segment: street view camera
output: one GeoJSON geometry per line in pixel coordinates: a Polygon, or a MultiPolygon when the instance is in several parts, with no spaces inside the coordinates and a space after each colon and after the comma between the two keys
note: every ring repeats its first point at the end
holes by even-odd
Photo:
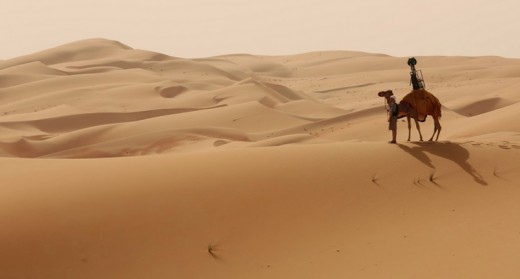
{"type": "Polygon", "coordinates": [[[413,90],[425,89],[424,81],[421,70],[417,71],[415,68],[416,63],[417,65],[417,61],[414,57],[410,57],[412,58],[409,58],[407,63],[410,67],[411,69],[410,73],[411,79],[410,83],[412,84],[413,90]]]}

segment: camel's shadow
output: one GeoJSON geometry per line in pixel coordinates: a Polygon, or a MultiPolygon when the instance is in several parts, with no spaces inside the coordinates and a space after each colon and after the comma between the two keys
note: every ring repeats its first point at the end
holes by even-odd
{"type": "Polygon", "coordinates": [[[436,168],[432,161],[427,154],[432,154],[452,161],[458,165],[467,173],[473,177],[476,182],[482,185],[488,185],[488,184],[473,166],[468,161],[470,153],[458,143],[446,142],[411,142],[408,144],[398,144],[399,147],[429,167],[434,169],[436,168]],[[411,147],[410,145],[416,145],[411,147]]]}

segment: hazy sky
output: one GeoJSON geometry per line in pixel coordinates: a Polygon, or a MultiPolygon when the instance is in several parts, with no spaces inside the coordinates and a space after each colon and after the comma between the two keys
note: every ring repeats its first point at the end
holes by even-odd
{"type": "Polygon", "coordinates": [[[87,0],[2,0],[0,11],[0,59],[7,59],[78,40],[97,37],[117,40],[134,48],[144,49],[181,57],[192,58],[235,53],[282,55],[324,50],[353,50],[388,54],[396,56],[439,55],[463,55],[468,56],[491,55],[520,58],[520,0],[254,0],[87,0]]]}

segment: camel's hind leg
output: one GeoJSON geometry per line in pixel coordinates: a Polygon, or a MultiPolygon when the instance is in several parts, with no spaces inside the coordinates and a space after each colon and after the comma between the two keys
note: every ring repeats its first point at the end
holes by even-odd
{"type": "Polygon", "coordinates": [[[433,139],[436,133],[437,133],[437,135],[435,141],[439,141],[438,140],[440,133],[442,127],[441,127],[439,119],[437,116],[432,116],[434,120],[434,131],[431,138],[430,137],[429,141],[433,141],[433,139]]]}
{"type": "Polygon", "coordinates": [[[418,118],[417,114],[414,114],[414,119],[416,126],[417,129],[419,133],[420,137],[420,141],[423,141],[422,133],[421,132],[419,123],[417,118],[418,118]]]}
{"type": "Polygon", "coordinates": [[[410,141],[411,135],[411,127],[410,114],[407,114],[406,117],[407,117],[408,131],[409,132],[408,135],[408,140],[406,141],[410,141]]]}

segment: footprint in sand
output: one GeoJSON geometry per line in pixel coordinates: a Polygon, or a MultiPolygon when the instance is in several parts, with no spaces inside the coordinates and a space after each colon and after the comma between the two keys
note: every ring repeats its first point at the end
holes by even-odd
{"type": "Polygon", "coordinates": [[[223,140],[217,140],[212,144],[216,147],[218,147],[226,144],[230,142],[229,141],[223,140]]]}
{"type": "Polygon", "coordinates": [[[493,146],[497,146],[502,149],[511,149],[511,145],[510,142],[506,141],[500,141],[502,142],[495,144],[497,145],[493,145],[493,146]]]}
{"type": "Polygon", "coordinates": [[[470,141],[467,143],[469,143],[474,146],[480,146],[483,144],[479,142],[470,141]]]}
{"type": "Polygon", "coordinates": [[[160,87],[156,87],[155,89],[162,97],[167,98],[174,98],[179,95],[189,90],[187,88],[183,86],[178,85],[176,86],[160,87]]]}

